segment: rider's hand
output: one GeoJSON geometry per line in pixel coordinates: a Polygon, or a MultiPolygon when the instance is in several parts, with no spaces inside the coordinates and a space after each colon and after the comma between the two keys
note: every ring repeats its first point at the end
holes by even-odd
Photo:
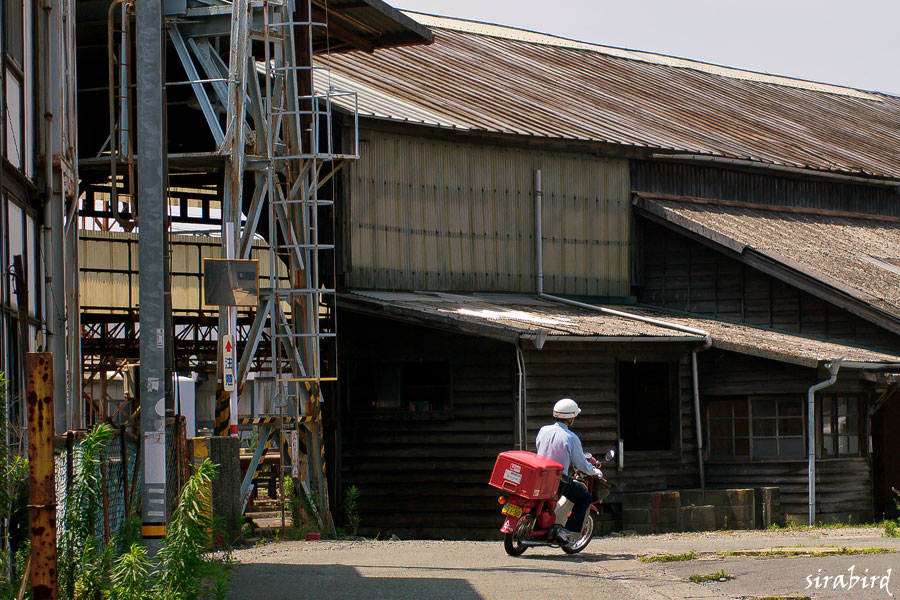
{"type": "Polygon", "coordinates": [[[593,475],[597,477],[603,478],[603,474],[601,470],[596,468],[594,468],[594,472],[593,475]]]}

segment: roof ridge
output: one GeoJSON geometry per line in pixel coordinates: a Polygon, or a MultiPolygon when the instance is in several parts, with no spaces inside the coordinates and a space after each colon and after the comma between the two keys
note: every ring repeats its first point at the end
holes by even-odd
{"type": "Polygon", "coordinates": [[[881,93],[862,90],[846,86],[818,82],[787,76],[775,75],[656,53],[622,48],[577,40],[515,27],[453,17],[447,17],[404,10],[403,13],[426,26],[511,40],[570,49],[591,51],[615,57],[672,67],[690,69],[730,78],[776,85],[882,102],[881,93]]]}

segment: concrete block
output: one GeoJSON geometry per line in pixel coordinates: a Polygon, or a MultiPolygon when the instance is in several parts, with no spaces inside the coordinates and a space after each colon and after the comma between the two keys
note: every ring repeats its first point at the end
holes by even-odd
{"type": "Polygon", "coordinates": [[[726,490],[718,489],[704,490],[704,505],[724,506],[729,504],[728,495],[726,490]]]}
{"type": "Polygon", "coordinates": [[[680,498],[682,507],[694,505],[695,506],[701,506],[709,503],[705,500],[705,495],[704,490],[680,490],[680,498]]]}
{"type": "Polygon", "coordinates": [[[727,503],[732,506],[752,506],[754,502],[754,494],[753,489],[726,489],[727,503]]]}
{"type": "Polygon", "coordinates": [[[212,485],[212,507],[213,515],[221,520],[226,529],[230,531],[239,527],[241,514],[240,497],[241,474],[239,452],[239,438],[230,437],[212,437],[190,438],[189,445],[193,464],[198,465],[208,458],[218,466],[218,474],[212,485]]]}
{"type": "Polygon", "coordinates": [[[775,524],[784,524],[784,515],[781,508],[780,497],[780,488],[776,487],[756,487],[754,491],[755,517],[755,528],[760,529],[766,529],[775,524]]]}
{"type": "Polygon", "coordinates": [[[681,508],[653,508],[650,512],[650,525],[654,533],[665,533],[682,531],[681,508]]]}
{"type": "Polygon", "coordinates": [[[622,513],[623,529],[633,529],[637,525],[650,525],[650,510],[645,508],[646,509],[623,509],[622,513]]]}
{"type": "Polygon", "coordinates": [[[702,505],[698,506],[687,506],[681,508],[681,512],[682,526],[684,531],[711,531],[716,529],[715,508],[711,505],[702,505]]]}
{"type": "Polygon", "coordinates": [[[622,493],[622,505],[623,509],[635,508],[636,509],[646,509],[650,507],[650,503],[651,493],[647,492],[634,492],[630,493],[622,493]]]}
{"type": "Polygon", "coordinates": [[[651,494],[650,503],[651,507],[655,509],[677,509],[681,507],[680,493],[677,491],[663,491],[659,492],[655,492],[651,494]]]}

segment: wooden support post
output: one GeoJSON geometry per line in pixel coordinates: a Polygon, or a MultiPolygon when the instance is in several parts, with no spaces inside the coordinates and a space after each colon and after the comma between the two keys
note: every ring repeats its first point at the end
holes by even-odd
{"type": "Polygon", "coordinates": [[[29,470],[29,502],[31,525],[32,600],[57,600],[56,515],[55,474],[53,450],[54,413],[52,353],[27,353],[26,360],[29,470]]]}

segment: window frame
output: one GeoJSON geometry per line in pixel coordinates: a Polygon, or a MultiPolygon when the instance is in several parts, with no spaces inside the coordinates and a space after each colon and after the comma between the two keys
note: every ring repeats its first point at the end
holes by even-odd
{"type": "Polygon", "coordinates": [[[373,361],[357,360],[350,362],[347,366],[346,389],[349,412],[359,419],[373,420],[451,420],[454,415],[454,370],[452,361],[446,360],[431,360],[411,361],[395,360],[373,361]],[[379,370],[397,368],[401,369],[401,407],[365,407],[357,405],[354,400],[354,389],[353,382],[356,376],[350,375],[359,364],[379,370]],[[446,402],[444,407],[440,409],[424,411],[414,411],[405,406],[402,395],[406,389],[406,380],[405,369],[423,365],[441,365],[446,367],[448,377],[446,402]]]}
{"type": "Polygon", "coordinates": [[[867,452],[866,442],[867,438],[865,411],[865,397],[858,394],[822,394],[816,404],[818,424],[817,431],[817,458],[832,459],[857,458],[865,456],[867,452]],[[837,441],[841,437],[854,437],[849,435],[842,435],[838,433],[838,419],[839,415],[837,410],[832,410],[829,423],[832,433],[825,435],[825,400],[836,402],[843,400],[855,400],[856,406],[856,425],[857,451],[842,453],[837,450],[838,445],[837,441]],[[828,453],[825,448],[825,437],[834,438],[835,442],[833,446],[834,451],[828,453]]]}
{"type": "MultiPolygon", "coordinates": [[[[704,399],[704,410],[702,416],[704,423],[704,460],[711,462],[730,462],[751,463],[806,461],[808,457],[807,439],[808,417],[803,397],[798,394],[749,394],[729,396],[714,396],[704,399]],[[717,402],[731,402],[742,401],[746,404],[746,417],[738,417],[747,420],[747,434],[748,446],[746,455],[718,455],[712,453],[712,420],[725,419],[720,417],[710,417],[710,406],[717,402]],[[776,439],[780,450],[781,438],[801,438],[802,456],[755,456],[754,445],[758,439],[776,439]],[[800,406],[801,432],[799,436],[781,434],[779,425],[781,418],[778,412],[779,401],[792,399],[800,406]],[[775,416],[756,416],[753,409],[754,400],[771,400],[775,402],[775,416]],[[755,436],[755,420],[775,420],[775,435],[755,436]]],[[[730,420],[732,424],[732,451],[735,451],[735,440],[734,413],[733,408],[730,420]]]]}

